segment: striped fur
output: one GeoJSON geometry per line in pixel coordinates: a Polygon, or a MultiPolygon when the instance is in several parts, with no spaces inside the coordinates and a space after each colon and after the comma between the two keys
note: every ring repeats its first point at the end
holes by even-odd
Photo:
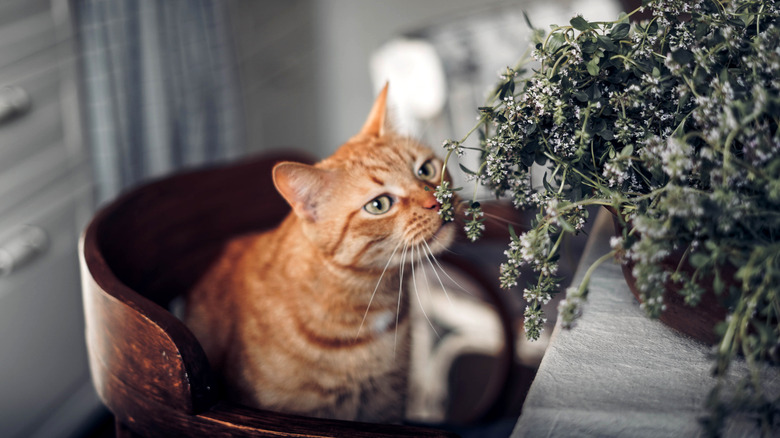
{"type": "Polygon", "coordinates": [[[294,209],[278,228],[261,234],[241,237],[229,243],[221,258],[189,296],[186,320],[205,349],[213,367],[221,373],[228,397],[250,406],[314,416],[366,421],[399,422],[404,415],[409,355],[409,291],[402,289],[402,262],[415,246],[417,255],[442,251],[454,238],[453,225],[441,223],[432,189],[440,178],[441,163],[428,148],[411,139],[394,134],[385,127],[386,87],[378,98],[362,130],[328,158],[312,166],[282,162],[273,171],[277,188],[294,209]],[[373,215],[363,207],[382,194],[394,202],[385,214],[373,215]],[[420,177],[417,172],[430,159],[437,174],[420,177]]]}

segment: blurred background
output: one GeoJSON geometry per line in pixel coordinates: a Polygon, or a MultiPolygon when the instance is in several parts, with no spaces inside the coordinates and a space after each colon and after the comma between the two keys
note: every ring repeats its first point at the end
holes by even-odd
{"type": "MultiPolygon", "coordinates": [[[[283,147],[302,149],[319,158],[327,156],[359,129],[378,89],[389,79],[394,120],[398,128],[437,147],[447,138],[461,138],[475,123],[477,111],[502,69],[514,65],[527,49],[531,33],[521,13],[525,11],[537,27],[566,23],[576,12],[590,19],[614,20],[624,7],[618,0],[393,0],[241,0],[219,1],[195,0],[0,0],[0,437],[88,437],[106,416],[91,386],[85,351],[77,252],[78,236],[96,209],[136,184],[180,169],[209,165],[283,147]]],[[[539,361],[543,344],[534,353],[539,361]]]]}

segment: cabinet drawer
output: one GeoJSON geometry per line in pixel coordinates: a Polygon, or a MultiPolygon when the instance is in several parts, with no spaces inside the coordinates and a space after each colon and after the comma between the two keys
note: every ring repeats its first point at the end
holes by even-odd
{"type": "Polygon", "coordinates": [[[23,224],[31,224],[45,231],[48,238],[47,249],[36,258],[9,275],[0,278],[0,350],[4,354],[0,363],[0,425],[5,437],[25,437],[33,430],[88,377],[77,259],[77,224],[83,193],[76,192],[66,193],[74,189],[65,183],[46,191],[19,208],[11,217],[0,217],[0,247],[9,241],[23,224]]]}
{"type": "Polygon", "coordinates": [[[19,120],[14,126],[6,130],[0,125],[0,176],[38,155],[48,148],[66,148],[62,140],[63,134],[60,103],[57,99],[46,103],[43,107],[38,108],[23,120],[19,120]]]}
{"type": "Polygon", "coordinates": [[[12,24],[25,17],[35,15],[39,13],[49,11],[51,4],[51,0],[3,0],[0,4],[0,27],[4,27],[12,24]]]}
{"type": "Polygon", "coordinates": [[[0,27],[0,67],[21,61],[34,54],[55,45],[56,41],[56,33],[52,17],[49,9],[26,16],[18,16],[15,20],[0,27]]]}
{"type": "Polygon", "coordinates": [[[0,68],[0,87],[10,86],[17,87],[29,97],[29,108],[21,114],[4,119],[0,118],[0,175],[25,160],[39,153],[42,149],[58,142],[63,136],[62,107],[60,97],[60,86],[61,82],[57,59],[58,53],[54,48],[50,48],[20,62],[0,68]]]}

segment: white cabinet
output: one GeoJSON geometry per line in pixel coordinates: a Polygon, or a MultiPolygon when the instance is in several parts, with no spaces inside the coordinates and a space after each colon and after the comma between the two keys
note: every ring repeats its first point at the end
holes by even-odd
{"type": "Polygon", "coordinates": [[[78,134],[73,43],[65,0],[3,0],[0,4],[0,274],[0,331],[0,436],[12,438],[35,436],[57,437],[75,435],[99,405],[90,386],[86,356],[77,257],[78,234],[91,213],[91,186],[88,162],[78,134]],[[1,118],[4,110],[3,89],[14,99],[21,89],[29,100],[29,107],[10,118],[1,118]],[[25,251],[25,235],[40,245],[41,236],[45,236],[45,245],[37,251],[25,251]]]}

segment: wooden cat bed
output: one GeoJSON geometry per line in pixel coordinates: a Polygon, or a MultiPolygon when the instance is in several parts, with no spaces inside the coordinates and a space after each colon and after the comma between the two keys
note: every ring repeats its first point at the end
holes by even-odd
{"type": "MultiPolygon", "coordinates": [[[[336,436],[411,437],[454,436],[448,432],[404,425],[386,425],[317,419],[247,408],[222,400],[204,352],[190,330],[167,309],[171,300],[189,290],[218,254],[224,242],[235,235],[272,227],[290,210],[274,188],[270,176],[273,165],[280,160],[312,161],[299,154],[285,152],[272,154],[217,168],[184,172],[140,187],[127,193],[97,213],[82,236],[80,254],[87,341],[92,378],[99,396],[116,418],[118,436],[295,436],[328,437],[336,436]]],[[[511,316],[499,307],[507,341],[500,373],[506,373],[507,380],[514,353],[511,316]]],[[[497,387],[494,399],[500,400],[507,388],[497,387]]]]}

